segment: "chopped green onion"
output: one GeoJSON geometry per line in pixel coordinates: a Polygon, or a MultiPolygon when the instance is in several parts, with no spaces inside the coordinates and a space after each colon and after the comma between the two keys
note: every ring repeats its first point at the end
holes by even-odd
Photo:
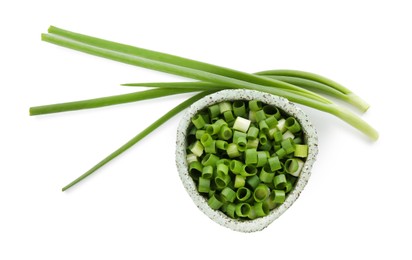
{"type": "Polygon", "coordinates": [[[221,140],[216,140],[216,148],[222,150],[227,150],[228,146],[228,142],[221,140]]]}
{"type": "Polygon", "coordinates": [[[214,104],[216,105],[209,106],[208,109],[210,118],[214,118],[218,117],[220,113],[220,109],[218,104],[214,104]]]}
{"type": "Polygon", "coordinates": [[[263,108],[263,112],[264,110],[265,114],[268,118],[273,116],[275,119],[279,119],[281,116],[280,112],[278,108],[272,105],[265,105],[263,108]]]}
{"type": "Polygon", "coordinates": [[[259,145],[259,139],[249,139],[247,143],[247,149],[257,149],[259,145]]]}
{"type": "Polygon", "coordinates": [[[299,168],[298,160],[293,158],[289,159],[288,158],[285,162],[285,171],[288,173],[293,175],[299,168]]]}
{"type": "Polygon", "coordinates": [[[261,120],[259,123],[260,134],[261,133],[267,133],[269,129],[269,127],[266,122],[265,120],[261,120]]]}
{"type": "Polygon", "coordinates": [[[223,202],[221,197],[215,194],[214,194],[209,198],[208,203],[208,204],[211,208],[216,210],[223,206],[223,202]]]}
{"type": "Polygon", "coordinates": [[[281,204],[285,201],[285,192],[284,190],[280,190],[274,189],[276,190],[272,190],[272,195],[271,193],[272,200],[274,203],[281,204]]]}
{"type": "Polygon", "coordinates": [[[253,175],[255,176],[248,177],[246,181],[247,184],[253,189],[255,189],[259,184],[261,182],[258,176],[257,175],[253,175]]]}
{"type": "Polygon", "coordinates": [[[235,198],[236,200],[236,195],[237,195],[235,191],[228,187],[225,187],[221,192],[221,194],[226,201],[230,202],[234,202],[235,198]]]}
{"type": "Polygon", "coordinates": [[[247,138],[248,140],[252,139],[256,139],[259,133],[259,129],[253,126],[250,126],[250,127],[247,133],[247,138]]]}
{"type": "Polygon", "coordinates": [[[293,164],[292,166],[292,162],[288,165],[286,165],[287,160],[285,163],[285,171],[293,176],[298,177],[303,169],[304,163],[302,160],[298,159],[294,158],[296,159],[291,159],[293,160],[293,164]],[[296,162],[298,167],[296,170],[296,162]]]}
{"type": "Polygon", "coordinates": [[[231,160],[230,164],[229,168],[230,166],[230,171],[234,173],[235,174],[241,174],[241,173],[243,169],[244,164],[238,160],[231,160]]]}
{"type": "Polygon", "coordinates": [[[253,100],[249,101],[249,108],[250,110],[255,112],[262,109],[262,102],[258,100],[253,100]]]}
{"type": "Polygon", "coordinates": [[[278,170],[281,169],[281,164],[279,158],[280,157],[274,156],[276,157],[272,157],[268,158],[268,163],[270,167],[270,169],[273,173],[274,172],[278,170]]]}
{"type": "Polygon", "coordinates": [[[196,139],[201,139],[201,137],[207,132],[204,130],[197,130],[195,134],[196,139]]]}
{"type": "Polygon", "coordinates": [[[218,165],[217,163],[217,174],[220,175],[227,175],[229,170],[229,167],[223,163],[219,163],[218,165]]]}
{"type": "Polygon", "coordinates": [[[236,204],[232,203],[229,203],[226,209],[226,214],[233,219],[237,218],[236,217],[236,204]]]}
{"type": "Polygon", "coordinates": [[[285,150],[286,154],[289,154],[295,151],[295,147],[291,138],[287,138],[287,139],[282,141],[281,144],[282,148],[285,150]]]}
{"type": "Polygon", "coordinates": [[[219,134],[218,133],[219,138],[224,140],[228,140],[233,137],[232,136],[233,132],[232,131],[227,125],[223,125],[220,129],[219,134]]]}
{"type": "Polygon", "coordinates": [[[273,179],[275,175],[274,171],[272,172],[268,163],[265,167],[262,167],[259,177],[259,178],[263,183],[267,183],[268,184],[273,182],[273,179]]]}
{"type": "Polygon", "coordinates": [[[270,116],[266,118],[265,121],[267,125],[270,129],[272,129],[276,127],[278,123],[278,121],[274,116],[270,116]]]}
{"type": "Polygon", "coordinates": [[[308,155],[308,146],[303,144],[295,144],[295,148],[294,155],[296,157],[306,158],[308,155]]]}
{"type": "Polygon", "coordinates": [[[255,119],[257,123],[258,121],[258,123],[266,119],[266,115],[264,111],[262,109],[260,110],[255,111],[255,119]]]}
{"type": "Polygon", "coordinates": [[[214,180],[215,180],[215,183],[218,189],[221,190],[225,188],[229,184],[230,180],[230,176],[228,175],[220,175],[216,176],[214,180]]]}
{"type": "Polygon", "coordinates": [[[296,119],[292,117],[290,117],[286,120],[285,124],[287,129],[292,133],[296,133],[300,131],[301,130],[301,126],[300,125],[296,119]]]}
{"type": "Polygon", "coordinates": [[[238,147],[238,149],[240,152],[244,152],[247,148],[246,145],[247,147],[247,141],[246,137],[242,136],[238,138],[237,137],[236,143],[238,147]]]}
{"type": "Polygon", "coordinates": [[[238,116],[235,120],[233,127],[233,129],[246,133],[247,132],[251,122],[250,120],[243,118],[238,116]]]}
{"type": "Polygon", "coordinates": [[[203,166],[215,166],[217,161],[219,160],[219,157],[213,154],[206,154],[204,158],[203,158],[201,163],[202,163],[203,166]]]}
{"type": "Polygon", "coordinates": [[[276,151],[276,155],[280,158],[278,159],[283,159],[287,154],[286,150],[284,148],[280,148],[280,149],[276,151]]]}
{"type": "Polygon", "coordinates": [[[234,143],[229,143],[226,151],[230,159],[231,158],[235,158],[240,156],[241,155],[239,150],[238,149],[237,145],[234,143]]]}
{"type": "Polygon", "coordinates": [[[248,116],[249,120],[252,122],[256,122],[256,112],[255,111],[251,111],[250,109],[248,116]]]}
{"type": "Polygon", "coordinates": [[[294,135],[293,133],[288,130],[284,132],[282,136],[283,141],[284,140],[287,139],[291,139],[293,140],[295,136],[294,135]]]}
{"type": "Polygon", "coordinates": [[[234,187],[237,188],[244,187],[245,185],[245,179],[246,179],[245,177],[240,175],[236,175],[235,178],[234,187]]]}
{"type": "Polygon", "coordinates": [[[268,187],[264,184],[259,184],[254,191],[253,196],[255,201],[257,202],[261,202],[265,200],[269,195],[270,191],[268,187]]]}
{"type": "Polygon", "coordinates": [[[189,173],[191,177],[195,180],[198,180],[201,175],[202,175],[202,171],[203,167],[201,163],[197,161],[195,161],[189,164],[189,173]]]}
{"type": "Polygon", "coordinates": [[[247,217],[251,210],[251,206],[247,203],[241,203],[236,206],[236,214],[240,217],[247,217]]]}
{"type": "Polygon", "coordinates": [[[191,120],[193,124],[194,124],[197,129],[202,129],[205,125],[206,124],[203,118],[199,113],[197,116],[196,114],[196,116],[191,119],[193,120],[191,120]]]}
{"type": "Polygon", "coordinates": [[[202,172],[202,178],[207,179],[211,179],[213,176],[214,171],[213,166],[209,166],[211,165],[203,167],[202,172]]]}
{"type": "Polygon", "coordinates": [[[268,139],[266,134],[262,131],[260,132],[259,133],[259,141],[261,145],[265,145],[267,143],[268,139]]]}
{"type": "Polygon", "coordinates": [[[257,150],[255,149],[246,149],[245,154],[245,161],[246,165],[252,165],[257,164],[257,150]]]}
{"type": "Polygon", "coordinates": [[[198,161],[198,157],[192,153],[188,154],[186,156],[187,163],[190,164],[191,162],[198,161]]]}
{"type": "Polygon", "coordinates": [[[286,125],[286,121],[283,117],[282,119],[278,120],[278,123],[277,128],[283,133],[287,130],[286,125]]]}
{"type": "Polygon", "coordinates": [[[269,214],[269,208],[267,204],[262,202],[257,202],[254,206],[254,212],[255,212],[257,217],[261,217],[266,216],[269,214]]]}
{"type": "Polygon", "coordinates": [[[189,145],[189,150],[194,154],[199,157],[203,154],[204,148],[201,143],[200,141],[196,141],[195,143],[190,146],[189,145]]]}
{"type": "Polygon", "coordinates": [[[219,159],[216,163],[216,165],[223,164],[227,166],[228,168],[230,165],[231,160],[230,159],[222,158],[223,159],[219,159]]]}
{"type": "Polygon", "coordinates": [[[222,114],[227,111],[231,111],[232,109],[232,104],[229,102],[223,102],[219,103],[219,109],[221,114],[222,114]]]}
{"type": "Polygon", "coordinates": [[[279,174],[274,177],[274,185],[275,189],[284,189],[286,185],[286,178],[284,174],[279,174]]]}
{"type": "Polygon", "coordinates": [[[266,152],[264,151],[257,151],[257,165],[255,166],[260,167],[261,167],[265,165],[266,164],[268,160],[268,156],[266,152]]]}
{"type": "Polygon", "coordinates": [[[274,141],[275,139],[275,143],[279,143],[283,140],[283,136],[281,131],[277,128],[275,128],[274,130],[273,137],[274,141]]]}
{"type": "Polygon", "coordinates": [[[238,100],[233,102],[233,112],[236,117],[240,117],[245,118],[246,116],[246,109],[245,105],[243,101],[238,100]]]}
{"type": "Polygon", "coordinates": [[[248,188],[244,187],[240,187],[240,189],[239,187],[236,193],[236,197],[239,201],[243,202],[249,199],[252,193],[248,188]]]}
{"type": "Polygon", "coordinates": [[[208,193],[210,190],[210,179],[205,179],[207,178],[200,177],[198,183],[199,183],[198,186],[198,191],[202,193],[208,193]]]}
{"type": "Polygon", "coordinates": [[[203,146],[203,147],[212,145],[214,140],[210,134],[208,133],[206,133],[202,135],[200,139],[201,143],[203,146]]]}
{"type": "Polygon", "coordinates": [[[227,110],[229,111],[225,111],[223,114],[224,118],[226,121],[227,122],[231,122],[235,120],[235,118],[231,110],[227,110]]]}
{"type": "Polygon", "coordinates": [[[251,165],[243,165],[241,173],[241,175],[245,177],[252,176],[257,174],[257,168],[255,166],[251,165]]]}
{"type": "Polygon", "coordinates": [[[205,128],[207,133],[211,135],[215,135],[218,134],[222,126],[218,124],[212,123],[214,124],[208,124],[205,128]]]}

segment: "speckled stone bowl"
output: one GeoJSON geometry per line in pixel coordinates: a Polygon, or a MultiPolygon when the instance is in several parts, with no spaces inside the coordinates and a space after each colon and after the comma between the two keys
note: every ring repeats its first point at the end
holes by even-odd
{"type": "Polygon", "coordinates": [[[178,171],[183,184],[188,193],[199,209],[215,222],[221,225],[236,231],[245,232],[253,232],[262,230],[270,224],[287,210],[299,196],[309,179],[312,166],[315,161],[318,151],[318,147],[317,134],[315,129],[305,113],[294,104],[288,101],[287,99],[262,92],[238,89],[232,90],[223,90],[207,96],[201,99],[190,106],[184,114],[179,124],[177,132],[176,151],[176,162],[178,171]],[[287,114],[295,117],[300,123],[305,135],[305,140],[308,145],[308,156],[301,173],[297,181],[293,190],[289,192],[284,203],[272,210],[267,216],[257,218],[253,220],[237,220],[229,217],[219,210],[214,210],[209,207],[207,203],[207,199],[198,192],[195,183],[188,173],[188,165],[186,159],[186,154],[187,140],[186,136],[192,117],[205,108],[209,106],[223,101],[244,100],[251,100],[256,99],[264,103],[276,106],[287,114]]]}

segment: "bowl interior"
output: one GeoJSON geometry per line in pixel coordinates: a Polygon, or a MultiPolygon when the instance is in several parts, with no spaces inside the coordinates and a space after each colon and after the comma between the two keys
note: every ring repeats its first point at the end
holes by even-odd
{"type": "Polygon", "coordinates": [[[317,142],[317,134],[315,129],[305,113],[294,104],[284,98],[266,93],[250,90],[235,89],[231,90],[223,90],[207,96],[192,104],[185,112],[179,124],[177,132],[176,151],[176,163],[180,177],[185,188],[196,205],[203,212],[210,218],[219,224],[236,231],[245,232],[252,232],[261,230],[265,228],[288,209],[298,197],[308,181],[310,175],[310,171],[318,153],[317,142]],[[244,100],[246,101],[255,99],[264,103],[275,106],[286,114],[295,117],[301,125],[304,135],[305,141],[308,146],[308,154],[302,170],[292,191],[289,192],[284,203],[272,210],[267,216],[257,218],[253,220],[242,220],[232,219],[219,210],[214,210],[208,206],[207,199],[198,192],[195,183],[189,174],[188,169],[188,165],[186,160],[187,132],[191,122],[191,118],[199,112],[209,106],[223,101],[244,100]]]}

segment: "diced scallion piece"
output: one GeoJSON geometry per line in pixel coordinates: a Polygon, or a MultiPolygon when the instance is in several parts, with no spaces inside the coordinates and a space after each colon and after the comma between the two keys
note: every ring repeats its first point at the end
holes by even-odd
{"type": "Polygon", "coordinates": [[[242,117],[237,117],[235,120],[233,127],[233,129],[246,133],[248,131],[251,121],[242,117]]]}

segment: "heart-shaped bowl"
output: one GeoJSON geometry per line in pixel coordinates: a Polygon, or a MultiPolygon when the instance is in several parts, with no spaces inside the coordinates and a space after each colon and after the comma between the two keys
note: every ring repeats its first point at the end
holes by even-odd
{"type": "Polygon", "coordinates": [[[307,183],[310,176],[313,163],[315,162],[318,151],[317,133],[311,122],[305,113],[293,103],[284,98],[266,93],[257,91],[241,89],[231,89],[229,90],[223,90],[204,97],[193,104],[186,110],[178,126],[177,132],[176,151],[176,163],[179,174],[183,184],[188,193],[198,208],[212,220],[221,225],[236,231],[243,232],[252,232],[259,231],[265,228],[286,211],[297,199],[307,183]],[[263,217],[259,217],[252,220],[247,220],[233,219],[229,217],[221,211],[212,209],[208,204],[207,198],[201,195],[198,191],[195,182],[189,174],[188,165],[186,158],[187,154],[187,138],[188,130],[191,125],[191,119],[198,113],[211,105],[225,101],[234,101],[241,100],[247,101],[252,100],[258,100],[266,104],[275,106],[285,114],[294,117],[300,124],[303,131],[305,143],[308,145],[308,155],[305,161],[301,172],[296,182],[294,187],[287,195],[284,203],[270,211],[268,215],[263,217]]]}

